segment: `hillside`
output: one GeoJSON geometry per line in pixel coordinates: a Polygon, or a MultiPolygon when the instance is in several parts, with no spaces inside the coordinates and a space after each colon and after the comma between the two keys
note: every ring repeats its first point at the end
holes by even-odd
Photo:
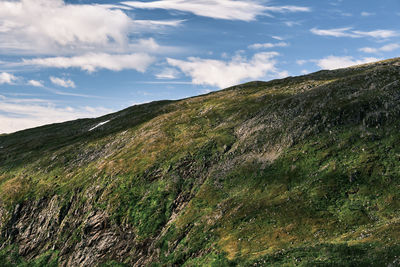
{"type": "Polygon", "coordinates": [[[176,101],[163,101],[134,106],[119,112],[95,119],[86,119],[51,125],[0,136],[0,262],[7,266],[165,266],[316,266],[397,266],[400,262],[400,58],[333,71],[322,71],[308,75],[267,82],[252,82],[205,95],[176,101]]]}

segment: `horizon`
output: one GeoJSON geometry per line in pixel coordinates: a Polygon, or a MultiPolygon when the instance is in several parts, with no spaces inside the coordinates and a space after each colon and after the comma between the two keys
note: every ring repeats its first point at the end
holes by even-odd
{"type": "Polygon", "coordinates": [[[187,0],[129,1],[82,1],[42,0],[0,1],[0,134],[13,132],[29,128],[81,118],[92,118],[115,112],[133,105],[162,100],[177,100],[207,93],[255,80],[265,81],[310,73],[324,69],[336,69],[398,57],[400,49],[400,32],[395,26],[400,16],[400,3],[391,0],[380,3],[364,1],[362,7],[353,1],[338,0],[325,3],[318,1],[286,1],[224,0],[198,1],[194,4],[187,0]]]}

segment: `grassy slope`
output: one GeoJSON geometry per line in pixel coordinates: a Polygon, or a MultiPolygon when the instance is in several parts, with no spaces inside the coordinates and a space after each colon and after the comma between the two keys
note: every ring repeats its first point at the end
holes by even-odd
{"type": "MultiPolygon", "coordinates": [[[[399,79],[398,68],[376,65],[263,83],[251,83],[207,95],[174,102],[158,102],[136,107],[95,120],[82,120],[38,128],[0,137],[0,197],[2,205],[11,211],[17,203],[50,195],[58,194],[67,199],[73,194],[85,201],[85,192],[94,185],[102,187],[97,208],[107,210],[115,224],[128,224],[133,226],[139,239],[144,240],[157,238],[157,246],[160,250],[159,262],[163,264],[210,265],[317,265],[378,265],[396,262],[400,253],[399,235],[400,179],[400,159],[398,105],[399,87],[393,82],[399,79]],[[172,221],[177,197],[190,200],[172,221]],[[86,131],[100,122],[110,119],[109,123],[91,132],[86,131]]],[[[15,256],[3,251],[0,258],[27,263],[15,256]]],[[[55,258],[42,256],[38,261],[55,258]]]]}

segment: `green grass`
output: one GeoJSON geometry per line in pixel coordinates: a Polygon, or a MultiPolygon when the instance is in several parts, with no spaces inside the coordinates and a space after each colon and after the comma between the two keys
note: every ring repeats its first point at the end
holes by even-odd
{"type": "Polygon", "coordinates": [[[23,258],[19,256],[18,251],[16,246],[8,246],[1,250],[0,251],[0,262],[1,266],[8,267],[44,267],[42,266],[54,267],[58,266],[58,251],[49,251],[40,255],[33,260],[28,261],[23,258]]]}

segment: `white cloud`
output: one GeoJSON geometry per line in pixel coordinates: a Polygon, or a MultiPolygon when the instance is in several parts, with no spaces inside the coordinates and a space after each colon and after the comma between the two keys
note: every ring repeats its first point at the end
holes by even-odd
{"type": "Polygon", "coordinates": [[[114,71],[120,71],[124,69],[133,69],[141,72],[145,72],[148,66],[153,63],[155,59],[147,54],[141,53],[115,55],[103,53],[89,53],[81,56],[67,57],[51,57],[45,58],[23,59],[23,62],[19,65],[28,65],[59,68],[79,68],[86,71],[91,72],[97,71],[99,69],[106,69],[114,71]]]}
{"type": "Polygon", "coordinates": [[[235,20],[250,21],[255,20],[257,16],[263,15],[267,15],[268,12],[277,12],[281,13],[290,12],[309,12],[311,8],[298,6],[266,6],[261,4],[257,1],[251,0],[199,0],[195,1],[189,0],[160,0],[158,1],[145,2],[133,1],[121,2],[124,4],[134,8],[149,9],[158,9],[175,10],[192,13],[199,16],[209,17],[217,19],[235,20]]]}
{"type": "Polygon", "coordinates": [[[310,12],[311,10],[312,9],[308,7],[296,6],[265,6],[264,8],[266,11],[282,13],[293,12],[310,12]]]}
{"type": "Polygon", "coordinates": [[[378,53],[379,50],[376,48],[366,47],[362,47],[364,48],[360,48],[359,51],[366,53],[378,53]]]}
{"type": "Polygon", "coordinates": [[[193,82],[183,81],[140,81],[135,83],[142,84],[168,84],[172,85],[176,84],[181,85],[191,85],[192,83],[193,82]]]}
{"type": "Polygon", "coordinates": [[[133,10],[131,9],[133,8],[122,5],[114,4],[96,4],[99,6],[103,7],[107,9],[114,9],[129,10],[133,10]]]}
{"type": "Polygon", "coordinates": [[[76,87],[74,82],[72,80],[68,79],[64,79],[56,77],[51,76],[50,79],[51,82],[56,85],[66,88],[74,88],[76,87]]]}
{"type": "Polygon", "coordinates": [[[176,27],[180,25],[185,20],[170,20],[166,21],[152,20],[136,20],[134,21],[137,27],[139,24],[140,26],[149,27],[153,27],[168,26],[172,26],[176,27]]]}
{"type": "Polygon", "coordinates": [[[396,50],[400,48],[400,44],[395,43],[391,43],[393,44],[390,44],[383,46],[379,49],[381,51],[388,52],[396,50]]]}
{"type": "Polygon", "coordinates": [[[362,13],[361,11],[361,16],[366,17],[367,17],[375,15],[375,13],[367,12],[363,11],[362,13]]]}
{"type": "Polygon", "coordinates": [[[33,80],[29,80],[27,84],[35,87],[42,87],[44,86],[42,82],[42,81],[33,80]]]}
{"type": "Polygon", "coordinates": [[[252,79],[266,78],[266,76],[273,78],[287,76],[287,72],[279,72],[276,67],[276,62],[273,58],[279,54],[275,52],[265,52],[255,54],[250,60],[238,55],[227,61],[208,59],[204,59],[193,57],[188,58],[187,61],[168,58],[167,61],[170,65],[179,68],[184,73],[192,78],[192,83],[196,84],[217,86],[217,87],[222,88],[234,85],[245,80],[252,79]]]}
{"type": "Polygon", "coordinates": [[[37,99],[19,99],[7,98],[3,96],[0,96],[0,133],[9,133],[25,129],[39,126],[51,123],[61,122],[80,118],[95,117],[103,115],[113,111],[102,107],[80,107],[76,108],[68,107],[58,107],[53,103],[45,100],[37,99]]]}
{"type": "Polygon", "coordinates": [[[283,37],[279,36],[272,36],[272,38],[279,41],[283,41],[285,39],[283,37]]]}
{"type": "Polygon", "coordinates": [[[400,35],[396,32],[391,30],[375,30],[373,31],[366,32],[364,31],[353,31],[353,33],[361,37],[367,37],[380,38],[384,39],[394,37],[400,35]]]}
{"type": "Polygon", "coordinates": [[[386,52],[390,52],[396,50],[400,48],[400,44],[395,43],[391,43],[378,48],[364,47],[359,49],[359,51],[366,53],[373,53],[386,52]]]}
{"type": "Polygon", "coordinates": [[[109,51],[119,52],[128,51],[131,35],[138,32],[149,31],[165,26],[178,26],[182,21],[134,20],[121,10],[122,6],[114,5],[82,4],[65,4],[63,0],[1,0],[0,5],[0,49],[9,53],[41,54],[72,54],[84,51],[109,51]]]}
{"type": "Polygon", "coordinates": [[[312,33],[317,35],[324,36],[343,37],[354,37],[354,35],[347,32],[352,28],[345,28],[327,29],[328,30],[314,28],[310,30],[312,33]]]}
{"type": "Polygon", "coordinates": [[[341,57],[335,56],[329,56],[319,60],[315,60],[316,63],[319,67],[323,69],[327,69],[331,70],[336,69],[350,67],[350,66],[363,64],[377,61],[379,60],[378,58],[368,57],[357,60],[350,56],[345,56],[341,57]]]}
{"type": "Polygon", "coordinates": [[[307,63],[309,61],[307,60],[297,60],[296,63],[301,66],[307,63]]]}
{"type": "Polygon", "coordinates": [[[289,44],[285,42],[281,42],[277,43],[258,43],[247,46],[251,49],[265,49],[277,47],[287,47],[289,44]]]}
{"type": "Polygon", "coordinates": [[[119,10],[111,10],[105,7],[98,5],[67,5],[61,0],[26,0],[22,1],[0,1],[0,15],[1,21],[7,25],[0,37],[2,41],[7,43],[2,45],[14,46],[25,49],[51,49],[69,46],[81,46],[90,45],[103,46],[109,43],[117,43],[122,45],[128,41],[126,37],[129,30],[131,20],[126,14],[119,10]],[[31,46],[33,42],[36,46],[31,46]],[[12,37],[8,40],[4,39],[12,37]]]}
{"type": "Polygon", "coordinates": [[[159,79],[175,79],[179,77],[179,73],[176,69],[170,68],[164,68],[160,73],[156,74],[156,78],[159,79]]]}
{"type": "Polygon", "coordinates": [[[127,49],[127,51],[138,51],[142,52],[156,54],[171,53],[175,53],[179,51],[180,51],[179,48],[172,47],[159,45],[154,39],[155,38],[150,38],[146,39],[142,39],[136,40],[138,41],[134,43],[130,43],[127,49]]]}
{"type": "Polygon", "coordinates": [[[12,74],[6,72],[2,72],[1,74],[0,72],[0,85],[3,84],[14,84],[12,83],[18,79],[12,74]]]}
{"type": "Polygon", "coordinates": [[[301,71],[301,74],[305,75],[309,73],[309,71],[304,69],[304,70],[301,71]]]}
{"type": "Polygon", "coordinates": [[[385,39],[397,36],[399,35],[398,32],[390,30],[384,30],[364,31],[352,30],[352,28],[348,27],[344,27],[346,28],[324,29],[320,29],[314,28],[310,30],[313,34],[323,36],[342,37],[359,38],[366,37],[370,37],[380,39],[385,39]]]}
{"type": "Polygon", "coordinates": [[[213,90],[211,89],[204,89],[199,92],[202,94],[207,94],[213,92],[213,90]]]}
{"type": "Polygon", "coordinates": [[[292,21],[285,21],[284,24],[289,27],[292,27],[297,25],[301,25],[301,23],[300,22],[292,21]]]}

